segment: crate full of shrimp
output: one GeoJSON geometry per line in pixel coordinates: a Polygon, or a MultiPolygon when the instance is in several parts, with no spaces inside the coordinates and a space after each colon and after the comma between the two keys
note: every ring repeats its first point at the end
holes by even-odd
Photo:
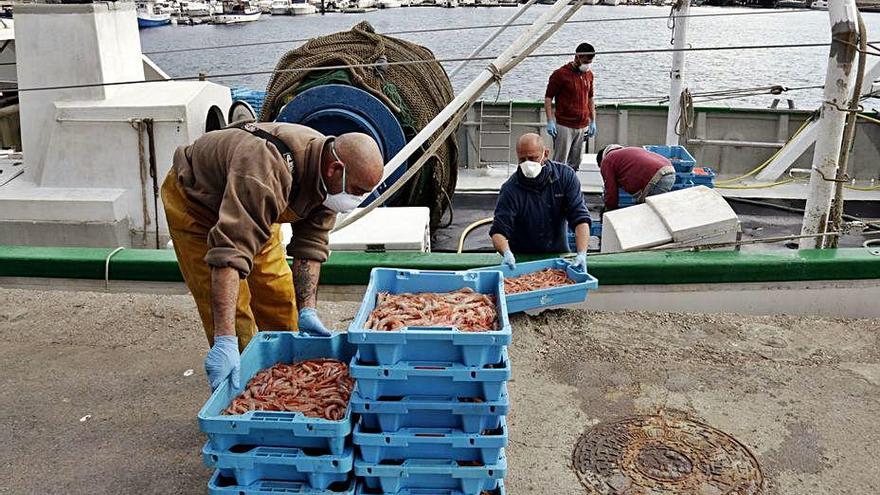
{"type": "Polygon", "coordinates": [[[349,342],[357,346],[361,362],[391,365],[403,361],[441,361],[476,366],[499,363],[502,357],[502,351],[511,341],[511,329],[508,318],[501,273],[489,271],[480,272],[426,271],[402,269],[373,268],[363,301],[355,318],[348,329],[349,342]]]}
{"type": "Polygon", "coordinates": [[[342,455],[352,427],[349,399],[355,383],[349,372],[349,363],[356,349],[347,342],[344,334],[336,334],[331,337],[318,337],[290,332],[258,332],[241,355],[241,390],[232,390],[227,380],[215,391],[198,414],[200,430],[207,434],[211,448],[221,451],[242,445],[325,450],[334,455],[342,455]]]}
{"type": "Polygon", "coordinates": [[[505,265],[474,269],[477,272],[486,270],[499,271],[504,275],[504,289],[508,312],[513,313],[530,310],[577,303],[585,301],[590,290],[595,290],[598,286],[598,280],[585,271],[573,267],[565,259],[557,258],[531,262],[517,263],[515,269],[511,269],[505,265]]]}
{"type": "Polygon", "coordinates": [[[224,476],[218,469],[212,476],[208,484],[207,495],[279,495],[283,494],[310,495],[354,495],[356,491],[356,485],[354,477],[350,476],[343,482],[332,483],[327,489],[320,489],[312,487],[308,482],[299,481],[262,480],[246,485],[239,485],[234,478],[224,476]]]}

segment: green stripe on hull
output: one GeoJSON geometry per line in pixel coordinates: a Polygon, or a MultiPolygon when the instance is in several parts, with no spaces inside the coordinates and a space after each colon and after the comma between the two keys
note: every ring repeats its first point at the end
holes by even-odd
{"type": "MultiPolygon", "coordinates": [[[[880,256],[872,256],[864,248],[825,250],[746,252],[721,251],[713,252],[669,252],[635,253],[589,257],[589,271],[604,285],[773,282],[794,281],[880,279],[880,256]]],[[[501,257],[490,254],[399,253],[363,253],[337,252],[323,265],[320,283],[330,285],[365,285],[372,267],[389,267],[431,270],[457,270],[500,264],[501,257]]],[[[92,279],[104,279],[105,259],[114,249],[11,246],[0,246],[0,277],[34,277],[92,279]]],[[[115,280],[174,282],[182,281],[173,250],[126,249],[113,256],[110,266],[110,279],[115,280]]],[[[521,262],[531,259],[522,255],[521,262]]]]}

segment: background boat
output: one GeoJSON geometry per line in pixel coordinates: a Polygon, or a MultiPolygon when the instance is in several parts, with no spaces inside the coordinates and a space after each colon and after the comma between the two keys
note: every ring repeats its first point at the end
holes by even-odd
{"type": "Polygon", "coordinates": [[[259,20],[261,13],[260,8],[247,1],[223,1],[221,7],[220,12],[214,14],[213,21],[216,24],[231,24],[236,23],[251,22],[259,20]]]}
{"type": "Polygon", "coordinates": [[[170,13],[161,11],[161,8],[152,2],[139,2],[137,5],[137,20],[139,28],[155,27],[171,23],[171,17],[170,13]]]}

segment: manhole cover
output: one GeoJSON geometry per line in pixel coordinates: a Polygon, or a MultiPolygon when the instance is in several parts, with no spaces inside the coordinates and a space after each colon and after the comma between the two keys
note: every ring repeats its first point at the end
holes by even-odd
{"type": "Polygon", "coordinates": [[[583,434],[578,441],[573,452],[573,466],[580,480],[590,494],[613,495],[628,494],[651,495],[667,494],[686,495],[759,495],[763,493],[763,476],[757,461],[747,448],[729,435],[711,427],[697,422],[660,416],[638,416],[611,423],[600,424],[583,434]]]}

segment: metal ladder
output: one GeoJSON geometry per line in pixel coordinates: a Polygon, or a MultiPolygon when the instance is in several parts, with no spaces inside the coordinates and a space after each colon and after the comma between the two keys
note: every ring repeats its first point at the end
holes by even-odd
{"type": "MultiPolygon", "coordinates": [[[[486,115],[485,110],[486,108],[482,99],[480,102],[480,114],[478,134],[478,166],[482,167],[493,164],[503,164],[510,167],[511,163],[512,133],[512,124],[513,102],[508,102],[507,115],[495,114],[486,115]],[[495,145],[483,145],[483,135],[507,135],[507,146],[495,145]],[[495,160],[491,161],[484,158],[484,151],[491,151],[493,150],[507,150],[507,156],[506,161],[495,160]],[[488,130],[484,129],[484,123],[494,127],[499,124],[504,126],[507,130],[488,130]]],[[[510,170],[508,170],[508,175],[510,174],[510,170]]]]}

